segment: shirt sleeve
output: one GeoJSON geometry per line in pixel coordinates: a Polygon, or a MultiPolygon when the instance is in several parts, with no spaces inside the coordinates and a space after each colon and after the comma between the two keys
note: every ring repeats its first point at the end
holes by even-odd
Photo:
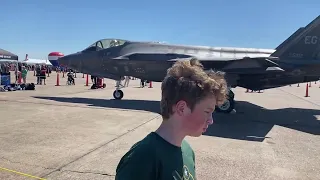
{"type": "Polygon", "coordinates": [[[194,177],[196,180],[196,167],[195,154],[193,150],[192,151],[192,156],[194,164],[194,177]]]}
{"type": "Polygon", "coordinates": [[[122,157],[117,167],[115,180],[156,180],[156,161],[155,156],[153,151],[146,148],[137,148],[139,149],[130,150],[122,157]]]}
{"type": "Polygon", "coordinates": [[[194,151],[192,151],[192,155],[194,163],[194,170],[196,168],[195,164],[196,164],[194,151]]]}

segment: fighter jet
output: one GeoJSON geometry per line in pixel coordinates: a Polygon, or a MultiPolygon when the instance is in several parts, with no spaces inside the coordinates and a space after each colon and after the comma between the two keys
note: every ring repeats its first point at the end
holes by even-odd
{"type": "MultiPolygon", "coordinates": [[[[141,42],[110,38],[98,40],[94,43],[80,52],[68,55],[58,59],[59,63],[84,73],[116,80],[120,80],[124,76],[131,76],[150,81],[160,82],[164,79],[167,70],[174,62],[189,59],[194,57],[200,60],[206,70],[214,70],[223,72],[230,88],[228,99],[222,106],[217,107],[217,111],[227,113],[231,112],[235,106],[234,95],[231,89],[237,86],[253,90],[261,90],[279,87],[292,84],[319,80],[320,74],[320,15],[305,27],[300,28],[275,49],[238,48],[230,47],[215,47],[195,46],[175,45],[166,43],[150,42],[141,42]]],[[[113,94],[114,98],[121,100],[124,96],[123,91],[118,87],[113,94]]]]}

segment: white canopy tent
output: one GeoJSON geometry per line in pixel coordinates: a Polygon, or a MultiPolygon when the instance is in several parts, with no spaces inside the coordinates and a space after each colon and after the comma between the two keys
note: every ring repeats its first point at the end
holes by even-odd
{"type": "Polygon", "coordinates": [[[21,61],[19,60],[20,63],[25,63],[29,65],[37,65],[35,64],[43,65],[47,65],[52,66],[52,65],[49,60],[43,59],[33,59],[29,58],[26,60],[21,60],[21,61]]]}

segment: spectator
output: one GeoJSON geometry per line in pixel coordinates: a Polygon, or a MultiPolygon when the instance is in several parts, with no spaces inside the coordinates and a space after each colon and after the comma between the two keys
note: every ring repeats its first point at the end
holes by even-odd
{"type": "Polygon", "coordinates": [[[28,72],[27,68],[24,66],[22,66],[21,77],[22,75],[23,83],[26,84],[26,80],[28,72]]]}
{"type": "Polygon", "coordinates": [[[40,78],[41,74],[41,68],[38,64],[36,67],[36,72],[37,82],[38,86],[41,82],[40,78]]]}
{"type": "Polygon", "coordinates": [[[46,84],[46,70],[45,66],[42,66],[40,73],[40,84],[42,84],[42,80],[45,86],[46,84]]]}
{"type": "Polygon", "coordinates": [[[125,76],[125,78],[124,87],[128,87],[130,79],[130,76],[125,76]]]}

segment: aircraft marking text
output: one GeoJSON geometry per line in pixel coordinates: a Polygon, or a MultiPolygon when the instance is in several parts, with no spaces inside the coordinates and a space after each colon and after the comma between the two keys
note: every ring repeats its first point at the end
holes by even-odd
{"type": "Polygon", "coordinates": [[[296,58],[303,58],[303,54],[299,53],[289,53],[289,57],[296,58]]]}
{"type": "Polygon", "coordinates": [[[310,44],[314,45],[318,43],[318,36],[305,36],[305,42],[304,40],[305,44],[310,44]]]}

